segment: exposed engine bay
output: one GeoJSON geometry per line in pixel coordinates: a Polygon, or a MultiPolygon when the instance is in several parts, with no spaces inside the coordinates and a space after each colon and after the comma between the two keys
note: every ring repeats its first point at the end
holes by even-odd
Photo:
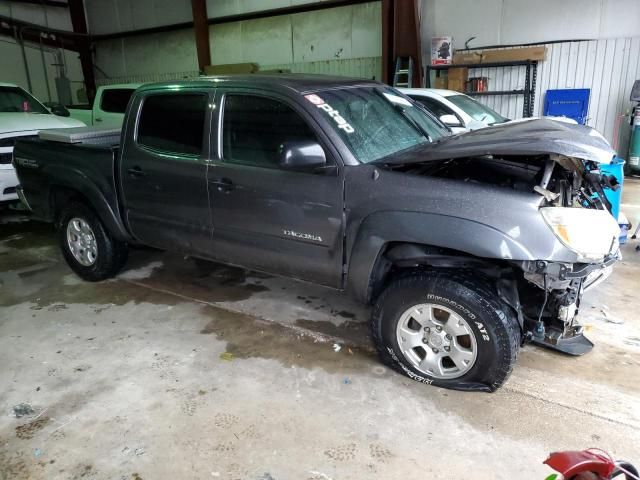
{"type": "Polygon", "coordinates": [[[604,188],[616,189],[617,183],[615,177],[601,174],[597,163],[590,161],[583,161],[557,155],[542,155],[529,157],[517,156],[501,156],[486,155],[478,157],[458,158],[397,166],[393,170],[419,175],[462,180],[466,182],[489,184],[521,191],[534,191],[543,196],[547,206],[573,207],[581,206],[585,208],[606,209],[610,210],[611,206],[604,193],[604,188]]]}

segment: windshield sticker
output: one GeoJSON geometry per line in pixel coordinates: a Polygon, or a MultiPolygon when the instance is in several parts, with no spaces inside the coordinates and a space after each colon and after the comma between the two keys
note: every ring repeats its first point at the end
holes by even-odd
{"type": "Polygon", "coordinates": [[[342,117],[338,111],[325,102],[322,98],[315,94],[304,95],[306,99],[319,108],[323,110],[335,121],[339,128],[349,134],[355,131],[353,127],[342,117]]]}

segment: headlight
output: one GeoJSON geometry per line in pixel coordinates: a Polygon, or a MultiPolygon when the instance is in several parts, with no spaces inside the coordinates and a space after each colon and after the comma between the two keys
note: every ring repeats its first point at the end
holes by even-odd
{"type": "Polygon", "coordinates": [[[606,255],[617,252],[619,247],[618,240],[620,230],[617,223],[608,211],[581,208],[557,207],[543,207],[539,211],[558,239],[568,248],[577,253],[579,262],[592,263],[602,261],[606,255]]]}

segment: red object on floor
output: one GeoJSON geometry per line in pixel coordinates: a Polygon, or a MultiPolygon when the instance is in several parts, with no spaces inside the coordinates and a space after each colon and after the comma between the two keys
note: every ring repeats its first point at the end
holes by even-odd
{"type": "Polygon", "coordinates": [[[555,470],[559,472],[568,480],[572,477],[581,473],[592,472],[598,475],[602,479],[609,479],[615,468],[613,460],[604,453],[598,453],[591,450],[575,451],[553,452],[544,463],[555,470]]]}

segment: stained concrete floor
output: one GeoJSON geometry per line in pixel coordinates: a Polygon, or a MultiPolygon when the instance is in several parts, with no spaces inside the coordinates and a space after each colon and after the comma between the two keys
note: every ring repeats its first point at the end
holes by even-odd
{"type": "MultiPolygon", "coordinates": [[[[364,479],[543,478],[551,471],[541,464],[549,451],[598,447],[640,463],[640,321],[637,316],[640,281],[640,254],[633,250],[638,241],[632,241],[623,248],[624,257],[607,283],[585,297],[582,317],[597,348],[583,358],[571,358],[528,345],[522,349],[517,368],[504,388],[493,394],[454,392],[414,383],[378,364],[368,337],[368,311],[344,295],[306,284],[191,260],[152,250],[134,250],[127,268],[116,280],[95,284],[81,282],[62,261],[50,226],[27,221],[22,214],[4,210],[0,214],[0,479],[294,479],[313,480],[364,479]],[[34,412],[17,419],[12,407],[26,402],[34,412]]],[[[627,181],[623,208],[634,224],[640,220],[640,180],[627,181]]]]}

